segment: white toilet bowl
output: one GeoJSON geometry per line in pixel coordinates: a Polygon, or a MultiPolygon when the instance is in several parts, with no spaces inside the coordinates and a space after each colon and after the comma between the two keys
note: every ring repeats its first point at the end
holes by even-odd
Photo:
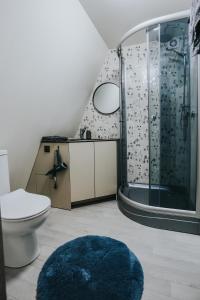
{"type": "Polygon", "coordinates": [[[37,240],[36,231],[43,223],[46,219],[48,215],[50,207],[50,201],[48,197],[35,194],[27,193],[23,189],[19,189],[19,190],[9,193],[0,196],[1,212],[3,235],[4,251],[5,265],[8,267],[12,267],[16,268],[25,266],[33,261],[38,257],[39,253],[38,241],[37,240]]]}

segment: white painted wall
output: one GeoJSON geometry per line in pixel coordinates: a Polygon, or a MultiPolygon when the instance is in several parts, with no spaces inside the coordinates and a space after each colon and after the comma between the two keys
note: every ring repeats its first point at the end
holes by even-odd
{"type": "Polygon", "coordinates": [[[1,0],[0,5],[0,149],[7,149],[9,154],[9,162],[12,188],[25,187],[38,149],[41,136],[55,134],[73,136],[79,124],[83,110],[94,85],[95,80],[106,55],[107,47],[91,22],[78,0],[1,0]]]}
{"type": "Polygon", "coordinates": [[[192,0],[79,0],[85,9],[106,42],[109,48],[115,48],[120,41],[122,36],[130,29],[142,22],[146,21],[150,19],[173,13],[190,8],[192,0]]]}

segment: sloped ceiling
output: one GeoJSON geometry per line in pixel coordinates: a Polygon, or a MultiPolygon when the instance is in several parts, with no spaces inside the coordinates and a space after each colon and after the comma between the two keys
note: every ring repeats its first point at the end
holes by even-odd
{"type": "Polygon", "coordinates": [[[120,41],[123,34],[136,25],[142,22],[153,18],[172,13],[190,8],[191,4],[191,0],[79,0],[85,9],[98,30],[101,35],[107,44],[109,48],[115,48],[120,41]]]}
{"type": "Polygon", "coordinates": [[[96,29],[78,0],[1,0],[0,5],[0,131],[0,149],[8,149],[9,161],[12,188],[25,187],[38,150],[40,139],[43,135],[60,135],[73,136],[77,129],[86,103],[91,92],[98,73],[104,60],[107,51],[107,47],[96,29]]]}

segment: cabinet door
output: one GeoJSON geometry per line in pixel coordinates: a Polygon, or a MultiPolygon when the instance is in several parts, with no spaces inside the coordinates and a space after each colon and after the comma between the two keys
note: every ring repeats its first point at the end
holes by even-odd
{"type": "Polygon", "coordinates": [[[69,143],[70,155],[70,173],[71,193],[71,202],[89,199],[94,198],[94,142],[80,142],[78,143],[69,143]]]}
{"type": "Polygon", "coordinates": [[[109,195],[116,194],[117,190],[117,145],[115,141],[108,141],[104,142],[95,142],[95,195],[96,197],[100,197],[109,195]]]}

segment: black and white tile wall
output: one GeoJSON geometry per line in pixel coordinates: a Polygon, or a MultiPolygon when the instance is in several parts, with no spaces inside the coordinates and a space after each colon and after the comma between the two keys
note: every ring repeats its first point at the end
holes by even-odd
{"type": "MultiPolygon", "coordinates": [[[[119,111],[113,114],[109,115],[103,115],[98,113],[94,108],[92,100],[93,92],[90,97],[89,101],[85,109],[80,125],[76,134],[76,138],[79,136],[80,128],[87,127],[92,133],[92,138],[119,138],[119,111]]],[[[104,64],[95,84],[94,90],[101,84],[105,82],[111,82],[115,83],[119,86],[119,61],[116,50],[109,50],[108,54],[105,60],[104,64]]]]}
{"type": "Polygon", "coordinates": [[[193,0],[192,3],[190,19],[190,43],[192,47],[194,56],[195,55],[200,54],[200,34],[199,30],[200,22],[200,0],[193,0]]]}

